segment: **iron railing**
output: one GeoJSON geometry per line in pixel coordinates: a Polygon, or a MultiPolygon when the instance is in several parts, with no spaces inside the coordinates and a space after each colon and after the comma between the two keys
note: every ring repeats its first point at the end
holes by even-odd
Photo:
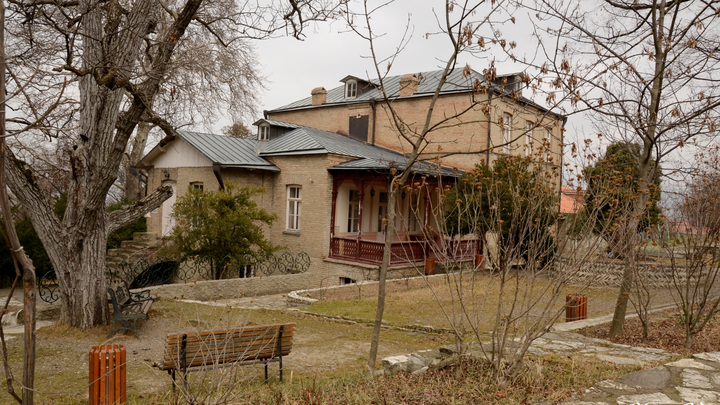
{"type": "MultiPolygon", "coordinates": [[[[294,255],[288,251],[277,255],[270,255],[259,258],[247,254],[241,257],[227,256],[221,258],[205,257],[185,257],[179,260],[164,257],[148,258],[142,258],[134,262],[122,262],[112,267],[106,267],[106,276],[109,283],[125,280],[131,289],[167,284],[179,281],[242,278],[255,277],[258,271],[267,276],[275,274],[297,274],[306,272],[310,265],[310,257],[305,251],[294,255]]],[[[57,280],[53,270],[42,276],[38,283],[38,287],[40,299],[48,303],[54,303],[60,299],[60,295],[57,280]]]]}

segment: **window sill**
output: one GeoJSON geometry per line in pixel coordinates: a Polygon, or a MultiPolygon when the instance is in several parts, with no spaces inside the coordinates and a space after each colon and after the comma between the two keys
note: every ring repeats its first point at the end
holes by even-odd
{"type": "Polygon", "coordinates": [[[296,236],[300,236],[301,234],[300,230],[287,230],[283,231],[283,234],[287,235],[296,236]]]}

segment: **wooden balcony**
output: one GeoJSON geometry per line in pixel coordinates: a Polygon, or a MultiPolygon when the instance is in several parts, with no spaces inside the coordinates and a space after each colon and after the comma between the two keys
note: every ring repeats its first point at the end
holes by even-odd
{"type": "MultiPolygon", "coordinates": [[[[480,239],[447,240],[443,242],[443,246],[441,250],[438,243],[434,243],[421,237],[412,235],[406,240],[398,240],[392,243],[390,265],[394,266],[405,265],[422,262],[427,258],[436,258],[442,260],[473,260],[476,254],[482,254],[482,243],[480,239]]],[[[331,258],[354,262],[379,265],[382,261],[385,242],[375,237],[364,237],[359,239],[355,236],[349,235],[347,236],[335,236],[331,238],[330,253],[331,258]]]]}

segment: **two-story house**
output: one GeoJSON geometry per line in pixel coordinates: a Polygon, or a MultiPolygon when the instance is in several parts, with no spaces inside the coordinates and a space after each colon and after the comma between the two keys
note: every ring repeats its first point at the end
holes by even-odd
{"type": "MultiPolygon", "coordinates": [[[[306,251],[311,257],[311,272],[321,284],[336,284],[339,280],[371,277],[381,260],[384,248],[389,183],[394,173],[403,170],[411,145],[424,128],[431,101],[436,99],[419,162],[412,167],[412,175],[396,206],[398,235],[392,244],[392,266],[413,269],[434,255],[437,247],[453,245],[452,253],[462,260],[483,252],[481,242],[474,235],[452,241],[438,233],[437,213],[444,206],[438,192],[452,185],[462,172],[483,161],[490,161],[503,154],[532,155],[539,164],[557,168],[561,163],[564,118],[522,97],[522,74],[492,77],[466,69],[456,69],[439,87],[442,71],[437,71],[384,78],[383,82],[347,76],[333,89],[314,88],[309,97],[264,113],[264,118],[255,123],[258,129],[256,137],[240,139],[216,135],[180,132],[178,137],[162,141],[137,166],[147,171],[149,189],[168,183],[181,196],[188,187],[220,189],[226,181],[264,186],[267,192],[259,198],[262,206],[282,219],[267,232],[274,243],[286,246],[291,251],[306,251]]],[[[172,227],[171,209],[174,196],[148,218],[148,229],[166,234],[172,227]]]]}

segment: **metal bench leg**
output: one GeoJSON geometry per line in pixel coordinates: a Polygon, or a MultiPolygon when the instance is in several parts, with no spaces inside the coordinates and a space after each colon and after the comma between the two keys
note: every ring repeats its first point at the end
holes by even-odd
{"type": "Polygon", "coordinates": [[[265,382],[267,385],[268,381],[268,361],[266,361],[264,362],[265,370],[265,382]]]}

